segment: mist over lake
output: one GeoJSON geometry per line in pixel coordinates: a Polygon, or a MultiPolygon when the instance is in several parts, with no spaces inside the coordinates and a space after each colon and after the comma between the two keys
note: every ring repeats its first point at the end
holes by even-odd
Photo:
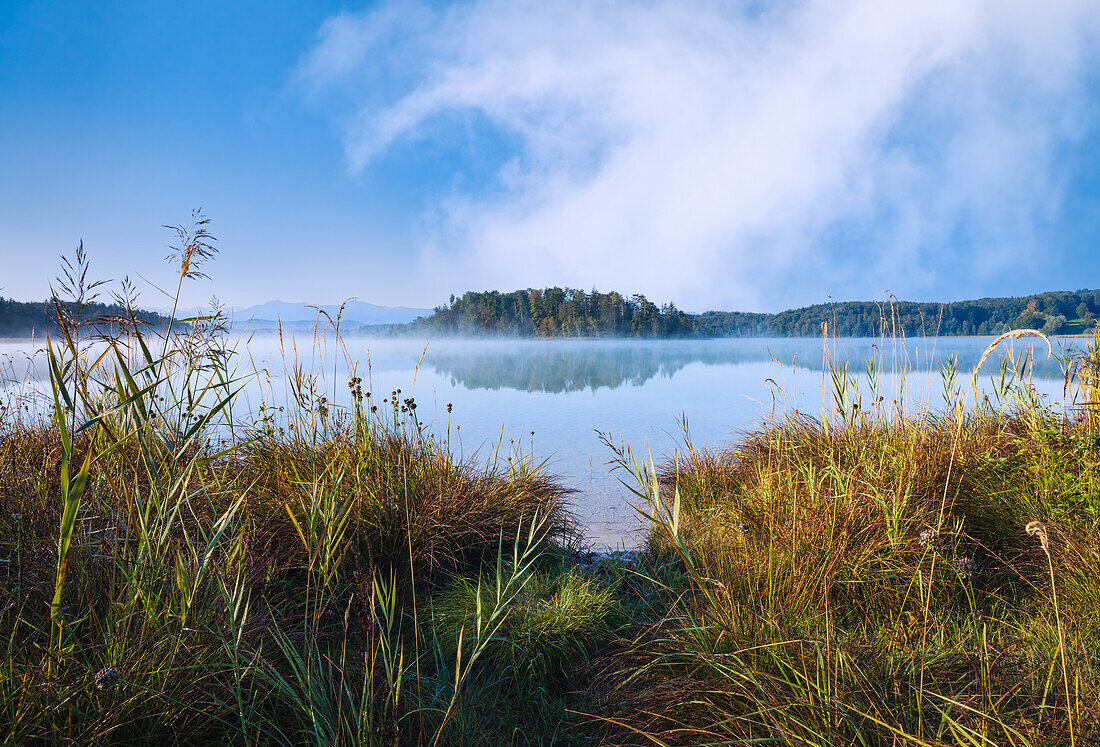
{"type": "MultiPolygon", "coordinates": [[[[897,343],[867,338],[838,338],[827,342],[811,338],[622,341],[618,340],[437,340],[355,337],[315,347],[312,335],[282,338],[265,335],[231,339],[238,374],[247,378],[233,417],[246,420],[264,405],[278,407],[292,396],[287,373],[297,366],[318,376],[317,390],[338,408],[349,406],[349,361],[381,410],[393,391],[400,389],[399,399],[415,398],[419,422],[442,441],[448,438],[455,456],[477,462],[506,457],[514,447],[541,463],[576,490],[576,513],[596,545],[631,545],[639,525],[629,492],[618,480],[626,475],[609,471],[610,450],[599,440],[600,431],[632,447],[640,457],[660,463],[685,445],[684,420],[694,447],[719,447],[767,421],[794,410],[816,418],[836,409],[826,362],[845,366],[870,408],[871,393],[866,366],[873,359],[880,371],[877,391],[889,403],[904,385],[899,370],[905,370],[903,407],[943,409],[943,365],[953,358],[958,371],[958,387],[968,392],[971,372],[992,337],[916,338],[897,343]]],[[[1042,341],[1008,341],[984,364],[978,383],[983,395],[992,391],[991,378],[1000,375],[1000,363],[1026,360],[1037,391],[1060,404],[1064,375],[1042,341]]],[[[0,342],[0,360],[7,396],[27,390],[27,379],[46,384],[47,374],[41,354],[29,360],[29,342],[0,342]]],[[[1076,344],[1075,339],[1056,340],[1056,354],[1076,344]]]]}
{"type": "Polygon", "coordinates": [[[6,745],[554,745],[565,747],[740,745],[1100,746],[1100,355],[1099,2],[797,0],[793,2],[397,0],[248,3],[10,2],[0,9],[0,311],[0,742],[6,745]]]}

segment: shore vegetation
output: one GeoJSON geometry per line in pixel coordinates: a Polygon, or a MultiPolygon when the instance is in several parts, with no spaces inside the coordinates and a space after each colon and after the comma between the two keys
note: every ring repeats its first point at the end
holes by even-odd
{"type": "MultiPolygon", "coordinates": [[[[0,406],[0,735],[6,743],[83,744],[197,743],[262,745],[533,744],[682,745],[1086,745],[1100,740],[1100,339],[1063,359],[1065,398],[1056,403],[1040,398],[1028,380],[1029,361],[984,357],[963,387],[965,373],[943,366],[943,406],[906,409],[901,393],[878,390],[882,361],[853,378],[842,360],[826,364],[832,404],[821,413],[784,413],[727,445],[695,446],[685,422],[683,448],[659,463],[642,460],[608,433],[605,446],[648,529],[636,552],[598,552],[589,547],[569,507],[572,491],[523,448],[505,446],[481,463],[455,459],[446,433],[429,432],[418,419],[416,400],[398,391],[371,393],[369,371],[346,359],[347,381],[311,368],[291,352],[285,396],[243,413],[237,396],[253,372],[218,314],[145,325],[124,288],[115,324],[97,328],[63,313],[45,351],[50,376],[44,407],[0,406]]],[[[203,273],[216,245],[201,214],[178,230],[172,258],[180,287],[203,273]]],[[[56,293],[75,309],[94,292],[83,253],[67,265],[56,293]]],[[[340,316],[323,314],[315,343],[340,356],[340,316]]]]}

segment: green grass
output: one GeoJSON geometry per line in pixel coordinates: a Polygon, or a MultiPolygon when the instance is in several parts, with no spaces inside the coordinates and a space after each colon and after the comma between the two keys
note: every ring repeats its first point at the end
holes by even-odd
{"type": "Polygon", "coordinates": [[[661,744],[745,744],[777,738],[793,744],[1096,744],[1100,669],[1100,434],[1096,430],[1095,347],[1077,392],[1090,404],[1075,413],[1057,413],[1021,390],[1008,409],[958,407],[947,415],[901,416],[843,408],[824,424],[798,415],[744,437],[740,443],[718,452],[690,448],[659,472],[636,465],[628,453],[619,453],[620,464],[634,472],[652,524],[647,544],[653,557],[671,559],[683,569],[683,581],[663,588],[670,611],[604,662],[605,717],[620,725],[619,738],[631,744],[642,734],[661,744]]]}
{"type": "MultiPolygon", "coordinates": [[[[74,315],[51,343],[51,417],[37,421],[18,408],[0,411],[0,733],[9,743],[468,744],[1088,745],[1100,741],[1100,425],[1096,412],[1099,347],[1065,364],[1072,406],[1059,407],[1038,398],[1020,367],[1002,367],[992,400],[962,402],[952,370],[944,369],[945,412],[899,413],[873,390],[866,408],[843,370],[833,373],[835,411],[818,420],[793,413],[720,449],[685,448],[658,468],[638,464],[627,450],[614,453],[650,524],[639,561],[587,558],[564,485],[517,451],[505,467],[461,463],[417,422],[415,402],[395,391],[378,402],[352,373],[347,411],[329,405],[330,383],[289,365],[290,394],[251,422],[232,413],[244,377],[232,368],[217,318],[194,319],[187,328],[130,330],[90,349],[82,321],[74,315]]],[[[211,239],[202,224],[178,230],[181,283],[210,257],[211,239]]],[[[78,301],[91,296],[79,258],[68,283],[78,301]]],[[[328,320],[339,348],[339,319],[328,320]]]]}

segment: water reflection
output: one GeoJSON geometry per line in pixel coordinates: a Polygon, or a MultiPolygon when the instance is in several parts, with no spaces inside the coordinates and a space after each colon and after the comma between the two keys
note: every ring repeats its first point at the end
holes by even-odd
{"type": "Polygon", "coordinates": [[[570,345],[557,344],[490,349],[479,347],[469,351],[453,349],[437,350],[427,359],[436,372],[450,378],[451,383],[470,389],[511,389],[552,393],[562,393],[606,388],[615,389],[626,385],[639,386],[657,376],[670,377],[689,363],[699,359],[699,351],[651,346],[586,346],[582,343],[570,345]]]}
{"type": "MultiPolygon", "coordinates": [[[[864,370],[868,360],[873,360],[883,373],[904,369],[910,372],[934,370],[952,358],[961,374],[973,370],[992,338],[913,339],[900,346],[867,339],[844,339],[825,345],[821,341],[804,339],[643,342],[574,341],[443,343],[430,346],[424,362],[454,386],[488,390],[511,389],[528,392],[561,393],[640,386],[657,377],[670,378],[689,364],[698,363],[706,366],[739,365],[770,362],[807,371],[824,372],[826,363],[847,365],[852,372],[864,370]]],[[[1048,356],[1045,343],[1017,342],[1005,344],[1003,353],[987,365],[986,375],[995,372],[1000,361],[1025,362],[1037,378],[1055,380],[1063,378],[1059,361],[1048,356]]]]}
{"type": "MultiPolygon", "coordinates": [[[[433,341],[424,349],[424,340],[349,338],[344,346],[313,349],[311,340],[260,336],[236,341],[238,373],[245,385],[233,415],[245,420],[265,402],[276,406],[290,402],[294,369],[317,378],[318,391],[328,392],[332,407],[348,406],[349,361],[379,400],[398,387],[421,404],[418,415],[429,432],[451,435],[449,442],[458,457],[482,463],[498,444],[514,439],[577,490],[575,511],[595,542],[614,546],[639,526],[616,474],[607,473],[608,452],[595,433],[600,430],[621,437],[639,453],[659,461],[681,447],[680,422],[687,418],[695,446],[719,446],[792,407],[817,417],[834,409],[823,342],[815,339],[747,339],[692,341],[433,341]]],[[[828,360],[848,365],[849,377],[866,390],[865,361],[877,360],[879,388],[889,399],[903,390],[906,407],[943,407],[943,389],[938,366],[954,357],[962,389],[991,338],[910,339],[901,347],[860,338],[829,341],[828,360]],[[893,372],[906,371],[905,381],[893,372]]],[[[28,342],[0,343],[0,404],[23,397],[47,405],[48,368],[28,342]]],[[[1059,402],[1063,390],[1060,363],[1046,357],[1045,343],[1009,342],[986,365],[978,387],[988,388],[1005,353],[1018,360],[1034,349],[1034,381],[1039,393],[1059,402]]]]}

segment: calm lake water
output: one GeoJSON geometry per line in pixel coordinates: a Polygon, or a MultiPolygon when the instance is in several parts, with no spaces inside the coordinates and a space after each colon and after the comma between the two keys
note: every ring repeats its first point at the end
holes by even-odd
{"type": "MultiPolygon", "coordinates": [[[[416,398],[420,421],[444,438],[448,426],[447,403],[452,404],[450,445],[459,457],[484,462],[503,441],[502,458],[512,440],[576,489],[576,510],[596,545],[628,544],[639,523],[616,473],[609,474],[610,451],[599,442],[600,431],[659,462],[683,445],[682,420],[686,419],[693,444],[719,447],[737,438],[737,434],[793,409],[818,417],[834,407],[832,378],[826,372],[826,360],[847,366],[866,403],[872,400],[866,362],[874,359],[879,371],[877,392],[889,403],[900,396],[904,369],[904,407],[941,409],[945,400],[941,365],[953,358],[957,363],[959,388],[968,391],[971,372],[991,338],[909,339],[903,347],[870,339],[839,339],[825,346],[820,339],[738,339],[695,341],[432,341],[405,339],[346,338],[343,348],[316,349],[311,338],[281,345],[277,338],[258,336],[236,342],[240,372],[262,371],[242,393],[237,412],[258,410],[262,402],[278,405],[290,396],[286,372],[294,369],[294,346],[303,371],[318,373],[319,385],[338,406],[348,404],[348,360],[357,361],[357,372],[378,405],[393,389],[416,398]]],[[[1063,394],[1063,373],[1056,360],[1048,360],[1045,342],[1007,341],[980,371],[979,390],[992,393],[991,377],[1000,377],[1000,362],[1034,352],[1033,379],[1037,390],[1060,404],[1063,394]]],[[[0,389],[9,396],[41,386],[46,373],[40,358],[28,360],[29,342],[0,342],[0,374],[7,380],[0,389]]],[[[1078,341],[1061,341],[1055,352],[1060,353],[1078,341]]]]}

